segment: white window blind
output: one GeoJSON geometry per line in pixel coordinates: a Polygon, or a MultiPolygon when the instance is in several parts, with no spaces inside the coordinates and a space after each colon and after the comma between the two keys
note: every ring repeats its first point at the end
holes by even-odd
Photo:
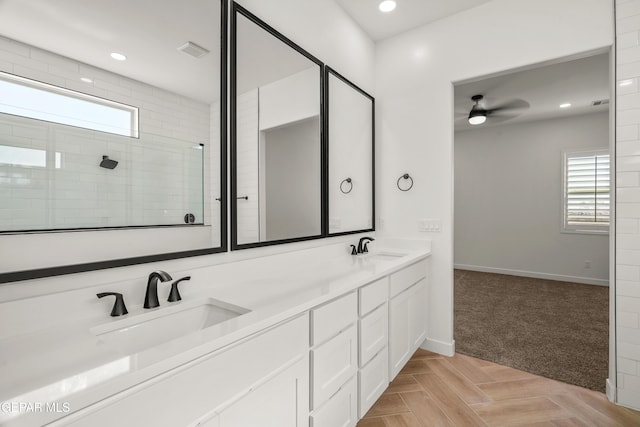
{"type": "Polygon", "coordinates": [[[607,150],[594,150],[588,151],[565,153],[564,200],[564,230],[571,232],[604,232],[608,231],[610,216],[610,157],[607,150]]]}

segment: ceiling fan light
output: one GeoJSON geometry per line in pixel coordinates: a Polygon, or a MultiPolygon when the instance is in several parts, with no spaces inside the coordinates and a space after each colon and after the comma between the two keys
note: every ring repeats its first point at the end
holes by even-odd
{"type": "Polygon", "coordinates": [[[487,117],[484,115],[470,115],[468,119],[470,125],[477,125],[482,124],[486,121],[487,117]]]}

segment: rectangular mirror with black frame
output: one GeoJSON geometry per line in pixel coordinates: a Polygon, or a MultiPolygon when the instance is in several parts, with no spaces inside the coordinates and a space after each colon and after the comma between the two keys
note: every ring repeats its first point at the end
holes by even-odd
{"type": "Polygon", "coordinates": [[[232,249],[240,249],[320,238],[326,235],[324,227],[324,184],[322,82],[323,63],[238,4],[232,3],[231,21],[230,83],[231,185],[232,249]]]}
{"type": "Polygon", "coordinates": [[[105,2],[31,0],[3,0],[0,4],[0,162],[0,243],[4,257],[0,267],[0,283],[226,251],[226,49],[227,1],[193,0],[186,5],[170,0],[158,0],[153,3],[116,0],[105,2]]]}
{"type": "Polygon", "coordinates": [[[329,235],[349,234],[374,230],[374,180],[374,115],[375,105],[374,98],[328,66],[325,69],[325,120],[328,157],[328,227],[329,235]]]}

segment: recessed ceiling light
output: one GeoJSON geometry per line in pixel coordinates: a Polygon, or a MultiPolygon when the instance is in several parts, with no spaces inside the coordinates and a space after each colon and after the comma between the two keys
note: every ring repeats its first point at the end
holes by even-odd
{"type": "Polygon", "coordinates": [[[86,77],[82,77],[79,79],[83,82],[88,83],[93,83],[93,80],[90,78],[86,77]]]}
{"type": "Polygon", "coordinates": [[[629,79],[630,80],[624,80],[619,83],[620,88],[621,87],[628,86],[632,84],[633,84],[633,80],[629,79]]]}
{"type": "Polygon", "coordinates": [[[562,108],[567,108],[571,107],[571,103],[562,103],[564,104],[560,104],[559,107],[562,108]]]}
{"type": "Polygon", "coordinates": [[[396,1],[392,0],[383,0],[379,5],[379,10],[386,13],[393,11],[396,7],[396,1]]]}
{"type": "Polygon", "coordinates": [[[125,55],[117,52],[114,52],[109,55],[114,59],[120,61],[124,61],[128,58],[125,55]]]}

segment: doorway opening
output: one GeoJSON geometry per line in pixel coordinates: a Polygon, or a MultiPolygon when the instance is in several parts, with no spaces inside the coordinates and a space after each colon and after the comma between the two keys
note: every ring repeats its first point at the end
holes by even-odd
{"type": "Polygon", "coordinates": [[[576,385],[604,392],[608,373],[609,347],[609,271],[612,171],[610,127],[610,56],[607,52],[483,78],[455,85],[454,190],[454,333],[456,351],[576,385]]]}

